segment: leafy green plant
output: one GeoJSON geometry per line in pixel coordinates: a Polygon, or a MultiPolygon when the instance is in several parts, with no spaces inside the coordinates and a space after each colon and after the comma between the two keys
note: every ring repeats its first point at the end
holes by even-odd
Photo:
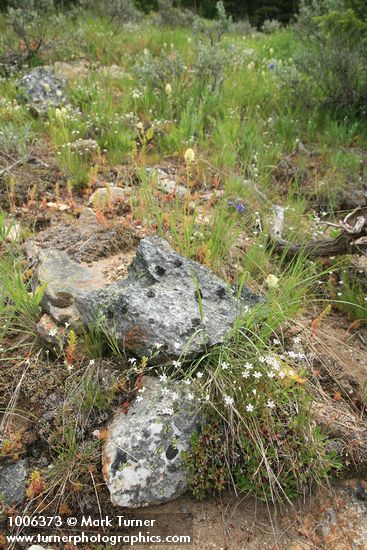
{"type": "Polygon", "coordinates": [[[307,96],[309,93],[309,101],[316,101],[336,113],[357,115],[365,112],[367,93],[367,23],[358,17],[352,9],[345,9],[342,2],[321,0],[313,3],[302,2],[298,22],[298,31],[303,40],[307,37],[308,47],[300,49],[295,59],[296,64],[305,78],[300,82],[307,96]]]}
{"type": "MultiPolygon", "coordinates": [[[[54,0],[10,0],[8,3],[7,16],[8,21],[17,37],[22,41],[18,45],[20,48],[14,58],[20,65],[31,60],[37,55],[44,43],[44,26],[46,18],[51,26],[52,17],[56,15],[54,0]]],[[[4,64],[5,72],[9,71],[4,64]]],[[[60,19],[57,24],[60,25],[60,19]]]]}

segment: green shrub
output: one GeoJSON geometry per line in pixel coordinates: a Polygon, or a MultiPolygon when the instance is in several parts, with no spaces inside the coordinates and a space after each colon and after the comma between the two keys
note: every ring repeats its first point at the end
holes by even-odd
{"type": "Polygon", "coordinates": [[[190,10],[182,8],[177,8],[173,6],[172,0],[158,0],[158,12],[154,15],[154,19],[153,19],[156,24],[174,28],[179,27],[188,27],[192,25],[195,17],[194,13],[190,10]]]}
{"type": "Polygon", "coordinates": [[[49,16],[54,13],[55,9],[53,0],[12,0],[9,4],[7,14],[8,20],[15,33],[21,40],[26,50],[26,54],[30,58],[38,51],[43,43],[45,17],[49,16]]]}
{"type": "Polygon", "coordinates": [[[79,0],[78,4],[81,9],[87,9],[101,17],[107,17],[119,23],[134,23],[140,20],[143,15],[137,8],[132,0],[79,0]]]}
{"type": "Polygon", "coordinates": [[[261,28],[262,31],[266,34],[272,34],[279,30],[281,26],[281,24],[278,20],[274,19],[266,19],[263,24],[261,28]]]}
{"type": "Polygon", "coordinates": [[[315,102],[337,114],[344,116],[348,114],[355,115],[365,114],[367,101],[367,22],[359,17],[356,12],[351,9],[345,9],[343,2],[336,0],[316,0],[311,3],[303,2],[297,24],[298,35],[307,47],[300,48],[299,53],[295,57],[295,63],[301,75],[300,86],[302,90],[302,100],[311,107],[315,102]]]}

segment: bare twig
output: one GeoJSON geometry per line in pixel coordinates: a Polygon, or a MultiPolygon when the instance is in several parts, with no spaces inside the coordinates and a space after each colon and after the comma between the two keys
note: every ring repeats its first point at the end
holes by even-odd
{"type": "Polygon", "coordinates": [[[273,205],[274,219],[271,225],[270,234],[270,239],[277,253],[286,253],[288,257],[293,257],[299,253],[302,252],[311,257],[324,257],[358,253],[367,249],[367,223],[366,218],[362,216],[358,216],[355,221],[354,225],[350,225],[349,221],[359,209],[357,209],[347,215],[343,220],[336,224],[328,222],[322,222],[326,225],[341,229],[341,234],[334,238],[314,239],[304,244],[298,244],[283,239],[284,214],[285,210],[282,206],[273,205]]]}
{"type": "Polygon", "coordinates": [[[28,160],[26,159],[18,159],[18,160],[14,162],[5,168],[0,171],[0,177],[4,175],[5,173],[9,172],[14,168],[19,165],[24,163],[28,160]]]}

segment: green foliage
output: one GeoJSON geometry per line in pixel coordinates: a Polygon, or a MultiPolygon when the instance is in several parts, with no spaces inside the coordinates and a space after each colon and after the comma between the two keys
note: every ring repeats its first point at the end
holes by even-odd
{"type": "Polygon", "coordinates": [[[228,451],[226,438],[224,436],[226,426],[218,419],[208,418],[206,422],[205,419],[200,433],[194,432],[192,437],[190,450],[182,454],[187,474],[187,479],[194,498],[201,499],[214,491],[219,493],[228,485],[229,473],[227,462],[227,457],[228,451]]]}
{"type": "MultiPolygon", "coordinates": [[[[367,326],[367,311],[366,286],[364,283],[364,277],[359,274],[350,266],[346,265],[346,268],[342,270],[343,275],[338,290],[335,297],[338,309],[345,311],[350,319],[356,323],[356,325],[367,326]]],[[[334,294],[333,289],[330,289],[333,296],[334,294]]]]}
{"type": "Polygon", "coordinates": [[[221,38],[225,33],[230,31],[232,26],[232,18],[227,15],[223,2],[219,1],[216,5],[217,17],[212,21],[200,18],[196,18],[194,22],[194,32],[205,36],[213,47],[221,38]]]}
{"type": "Polygon", "coordinates": [[[352,9],[345,10],[341,1],[327,0],[318,0],[309,4],[303,2],[298,21],[298,31],[302,40],[307,40],[308,47],[300,49],[295,59],[297,67],[303,77],[300,86],[303,91],[303,99],[310,103],[315,101],[334,112],[343,116],[347,114],[356,115],[366,113],[367,93],[367,22],[360,19],[352,9]]]}
{"type": "Polygon", "coordinates": [[[7,14],[9,22],[12,26],[14,31],[23,42],[25,46],[28,57],[32,57],[40,48],[42,44],[43,29],[45,18],[54,13],[55,8],[53,0],[10,0],[7,14]]]}
{"type": "Polygon", "coordinates": [[[167,83],[171,84],[182,77],[184,69],[184,64],[180,54],[174,47],[170,48],[164,48],[159,56],[154,56],[148,49],[144,50],[143,54],[138,58],[134,68],[134,73],[141,83],[154,89],[164,92],[167,83]]]}
{"type": "Polygon", "coordinates": [[[142,13],[137,8],[132,0],[77,0],[78,7],[82,10],[88,10],[102,17],[108,17],[111,21],[115,21],[117,23],[137,23],[142,17],[142,13]]]}
{"type": "Polygon", "coordinates": [[[36,325],[40,316],[41,310],[41,303],[46,284],[32,292],[29,283],[25,282],[27,278],[21,258],[14,254],[15,250],[10,248],[5,242],[6,237],[9,233],[12,225],[6,226],[5,221],[5,216],[0,213],[0,248],[5,247],[5,254],[0,255],[0,323],[5,324],[9,332],[13,331],[16,332],[22,331],[26,334],[30,334],[34,335],[36,325]]]}
{"type": "Polygon", "coordinates": [[[166,26],[174,28],[179,27],[188,27],[192,25],[195,17],[194,13],[190,10],[179,7],[181,8],[174,7],[172,0],[157,0],[158,8],[158,13],[154,17],[154,21],[160,25],[166,26]]]}
{"type": "Polygon", "coordinates": [[[327,450],[327,440],[314,425],[312,417],[312,403],[307,382],[307,362],[304,353],[287,350],[280,340],[274,337],[287,321],[295,316],[302,308],[306,297],[315,280],[314,266],[305,267],[304,257],[289,265],[275,287],[270,289],[267,300],[244,314],[223,345],[213,349],[193,364],[189,370],[192,381],[191,389],[201,398],[207,415],[200,433],[194,434],[191,449],[184,457],[193,494],[199,498],[214,490],[220,490],[232,483],[238,490],[253,494],[266,501],[288,501],[293,499],[312,482],[319,483],[340,465],[335,455],[327,450]]]}

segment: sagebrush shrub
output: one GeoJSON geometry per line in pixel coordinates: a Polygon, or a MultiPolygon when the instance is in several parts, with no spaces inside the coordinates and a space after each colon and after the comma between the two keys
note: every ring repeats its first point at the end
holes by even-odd
{"type": "Polygon", "coordinates": [[[44,17],[54,13],[55,6],[53,0],[12,0],[9,4],[7,14],[8,20],[14,31],[22,41],[22,47],[24,47],[29,57],[39,50],[43,41],[43,35],[44,17]]]}
{"type": "Polygon", "coordinates": [[[274,19],[266,19],[263,24],[261,29],[264,33],[268,34],[272,34],[276,32],[280,29],[281,25],[281,24],[278,20],[274,19]]]}
{"type": "Polygon", "coordinates": [[[175,28],[178,27],[187,27],[192,25],[195,17],[194,13],[190,10],[182,8],[175,8],[173,5],[172,0],[158,0],[158,12],[159,13],[155,14],[154,21],[156,24],[175,28]]]}
{"type": "Polygon", "coordinates": [[[139,21],[143,15],[134,4],[133,0],[79,0],[79,6],[83,9],[87,9],[95,13],[100,16],[106,16],[115,21],[121,23],[134,23],[139,21]]]}
{"type": "Polygon", "coordinates": [[[167,83],[171,83],[180,78],[184,72],[185,66],[179,53],[174,47],[163,49],[159,56],[155,56],[146,48],[143,53],[138,59],[133,69],[133,73],[141,82],[145,86],[149,86],[154,89],[164,91],[166,87],[167,83]]]}
{"type": "Polygon", "coordinates": [[[307,47],[301,47],[295,58],[295,63],[302,77],[300,83],[305,101],[310,106],[316,102],[338,114],[365,114],[367,102],[367,22],[359,18],[352,9],[345,9],[342,2],[338,0],[315,0],[310,3],[303,2],[297,24],[297,31],[303,43],[307,43],[307,47]]]}

